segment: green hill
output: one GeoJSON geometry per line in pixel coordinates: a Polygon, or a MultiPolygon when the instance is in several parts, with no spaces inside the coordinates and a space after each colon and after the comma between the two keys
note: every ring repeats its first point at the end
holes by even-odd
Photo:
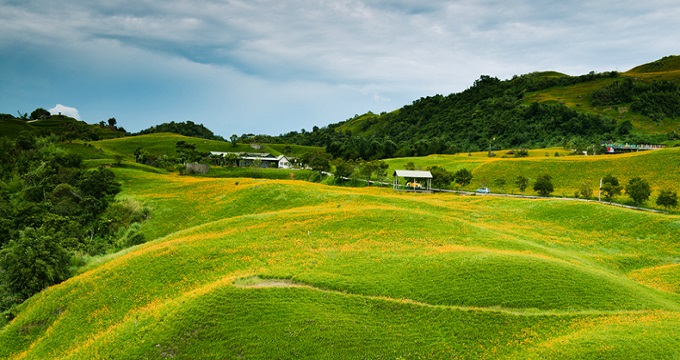
{"type": "Polygon", "coordinates": [[[134,153],[139,147],[154,155],[159,156],[164,154],[173,156],[176,152],[176,143],[182,141],[195,146],[197,151],[204,153],[212,151],[231,152],[255,152],[270,153],[274,155],[286,154],[287,155],[298,156],[306,152],[323,150],[318,147],[281,144],[261,144],[253,145],[241,143],[233,144],[227,141],[186,136],[173,133],[150,133],[152,134],[130,136],[91,142],[85,148],[79,144],[71,145],[71,150],[79,153],[86,159],[113,159],[113,155],[121,155],[130,161],[134,161],[134,153]]]}
{"type": "Polygon", "coordinates": [[[631,74],[654,73],[667,72],[680,71],[680,56],[668,56],[653,62],[633,68],[627,73],[631,74]]]}
{"type": "Polygon", "coordinates": [[[141,230],[150,242],[92,262],[82,273],[29,299],[16,310],[16,317],[0,331],[0,357],[33,359],[154,358],[673,358],[680,346],[680,295],[677,290],[680,218],[578,202],[396,193],[387,189],[330,187],[304,182],[243,179],[207,179],[113,168],[123,184],[122,197],[135,199],[153,211],[141,230]]]}
{"type": "Polygon", "coordinates": [[[201,124],[196,124],[192,121],[180,122],[173,122],[160,124],[141,131],[137,134],[169,133],[173,133],[190,137],[204,138],[205,139],[226,141],[221,136],[217,136],[210,130],[201,124]]]}
{"type": "MultiPolygon", "coordinates": [[[[514,183],[518,176],[524,176],[530,179],[531,185],[525,193],[533,195],[537,194],[531,189],[536,178],[543,173],[552,175],[555,191],[553,195],[571,197],[585,184],[593,190],[596,198],[600,179],[610,174],[618,178],[621,184],[625,184],[634,177],[640,177],[648,181],[652,189],[652,196],[645,206],[658,207],[655,203],[658,192],[667,188],[680,193],[680,177],[678,172],[673,170],[680,166],[680,147],[659,150],[613,155],[584,156],[580,155],[569,155],[563,150],[558,148],[530,150],[527,158],[502,157],[503,151],[499,151],[496,157],[488,157],[486,152],[451,155],[432,155],[425,157],[399,158],[385,160],[390,166],[387,172],[390,176],[396,169],[404,169],[406,164],[411,162],[420,170],[432,166],[440,166],[452,172],[465,168],[473,173],[472,184],[460,189],[472,191],[480,187],[490,187],[492,192],[503,193],[520,193],[514,183]],[[504,180],[506,185],[502,188],[496,184],[497,179],[504,180]],[[555,152],[561,155],[555,158],[555,152]]],[[[624,193],[619,199],[625,203],[632,202],[624,193]]]]}
{"type": "Polygon", "coordinates": [[[26,133],[38,136],[44,136],[52,134],[68,139],[77,139],[94,140],[116,138],[126,135],[125,130],[106,126],[88,124],[70,117],[62,115],[53,115],[47,118],[36,120],[32,120],[12,118],[4,116],[0,118],[0,132],[1,136],[6,136],[13,139],[21,135],[21,133],[26,133]]]}
{"type": "Polygon", "coordinates": [[[680,139],[680,76],[678,56],[670,56],[621,74],[617,71],[571,76],[555,72],[535,72],[503,80],[484,74],[469,88],[459,93],[423,97],[393,112],[378,114],[368,113],[304,133],[291,132],[280,137],[283,142],[323,146],[334,156],[349,159],[372,159],[480,151],[492,146],[499,148],[537,148],[558,146],[567,149],[583,150],[590,144],[612,140],[631,143],[662,143],[680,139]]]}

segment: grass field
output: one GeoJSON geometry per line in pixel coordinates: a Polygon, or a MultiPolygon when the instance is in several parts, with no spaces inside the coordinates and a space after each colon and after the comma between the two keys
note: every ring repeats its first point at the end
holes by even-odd
{"type": "MultiPolygon", "coordinates": [[[[633,177],[641,177],[649,182],[654,192],[645,206],[658,207],[655,203],[659,190],[670,189],[680,193],[680,147],[661,150],[614,155],[582,156],[566,156],[566,151],[559,149],[542,149],[530,150],[528,158],[502,158],[503,151],[496,151],[498,156],[489,158],[485,152],[451,155],[433,155],[425,157],[389,159],[385,161],[390,165],[388,172],[389,176],[397,169],[403,169],[406,162],[413,162],[417,168],[423,169],[435,165],[442,166],[452,173],[464,167],[473,173],[472,184],[462,189],[471,190],[485,186],[490,187],[492,192],[505,193],[519,193],[514,181],[521,175],[530,179],[530,185],[524,193],[536,195],[532,188],[535,179],[542,174],[548,174],[552,176],[555,189],[553,195],[571,197],[580,189],[583,183],[589,184],[596,197],[600,179],[610,173],[618,178],[623,186],[633,177]],[[506,183],[505,188],[499,188],[493,181],[497,179],[503,179],[506,183]],[[561,153],[559,157],[554,156],[555,152],[561,153]]],[[[624,202],[632,202],[624,193],[619,199],[624,202]]]]}
{"type": "MultiPolygon", "coordinates": [[[[262,153],[267,152],[277,156],[284,152],[286,145],[276,144],[271,145],[265,144],[260,144],[260,148],[256,149],[247,144],[237,143],[235,147],[229,142],[189,137],[181,135],[169,133],[155,133],[152,134],[105,140],[91,143],[97,148],[101,149],[107,157],[111,157],[115,154],[120,154],[131,160],[134,160],[134,153],[137,148],[142,148],[153,155],[160,155],[165,154],[172,155],[176,155],[176,142],[183,141],[195,145],[197,150],[201,152],[219,151],[222,152],[258,152],[262,153]]],[[[299,155],[308,151],[318,150],[319,148],[306,146],[290,145],[290,153],[294,155],[299,155]]]]}
{"type": "MultiPolygon", "coordinates": [[[[680,246],[680,216],[645,213],[595,204],[544,199],[528,200],[436,194],[406,194],[385,189],[332,187],[300,181],[203,178],[154,173],[125,167],[113,169],[124,184],[122,198],[133,198],[152,209],[152,217],[142,226],[148,243],[93,261],[82,273],[31,298],[19,307],[17,318],[0,330],[0,358],[22,359],[165,358],[593,358],[677,358],[680,354],[680,246]]],[[[475,171],[494,163],[484,161],[475,171]]]]}

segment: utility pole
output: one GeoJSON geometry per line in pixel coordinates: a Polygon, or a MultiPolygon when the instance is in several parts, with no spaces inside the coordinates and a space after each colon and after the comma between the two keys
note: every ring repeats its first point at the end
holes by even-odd
{"type": "Polygon", "coordinates": [[[598,201],[601,201],[601,197],[602,185],[602,179],[603,181],[602,177],[600,180],[599,193],[598,197],[598,201]]]}

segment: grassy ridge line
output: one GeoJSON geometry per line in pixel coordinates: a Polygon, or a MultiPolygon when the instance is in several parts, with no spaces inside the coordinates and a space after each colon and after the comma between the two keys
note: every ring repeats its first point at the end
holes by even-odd
{"type": "Polygon", "coordinates": [[[665,265],[635,270],[629,274],[630,278],[638,282],[647,286],[670,292],[680,293],[680,264],[668,264],[670,265],[665,265]]]}
{"type": "Polygon", "coordinates": [[[386,296],[377,296],[358,294],[326,289],[303,283],[299,283],[288,279],[266,278],[261,278],[258,276],[248,276],[250,277],[236,279],[233,285],[240,288],[251,289],[255,289],[271,287],[278,288],[294,288],[307,289],[329,294],[390,302],[400,304],[413,305],[421,307],[463,311],[500,313],[509,315],[522,316],[546,316],[544,315],[557,316],[590,315],[619,315],[630,314],[632,315],[659,312],[656,310],[555,310],[542,310],[534,308],[525,308],[521,309],[513,308],[504,308],[499,306],[487,307],[462,306],[434,304],[423,302],[405,298],[394,298],[386,296]],[[247,284],[241,285],[242,281],[247,284]]]}

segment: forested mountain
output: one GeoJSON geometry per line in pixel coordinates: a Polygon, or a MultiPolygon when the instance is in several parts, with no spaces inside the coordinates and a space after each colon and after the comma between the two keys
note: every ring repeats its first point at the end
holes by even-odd
{"type": "Polygon", "coordinates": [[[460,93],[423,97],[398,110],[380,115],[369,113],[311,131],[291,132],[274,139],[280,142],[324,146],[334,157],[371,159],[483,150],[491,148],[536,148],[548,146],[562,146],[569,149],[582,150],[605,141],[657,143],[680,138],[680,90],[679,81],[680,57],[672,56],[636,68],[626,73],[610,72],[573,76],[552,72],[531,73],[505,80],[483,75],[468,89],[460,93]]]}
{"type": "Polygon", "coordinates": [[[173,121],[169,123],[164,123],[141,131],[137,134],[145,134],[169,132],[181,135],[208,139],[213,140],[226,140],[222,137],[216,135],[202,124],[196,124],[192,121],[180,122],[175,122],[173,121]]]}

